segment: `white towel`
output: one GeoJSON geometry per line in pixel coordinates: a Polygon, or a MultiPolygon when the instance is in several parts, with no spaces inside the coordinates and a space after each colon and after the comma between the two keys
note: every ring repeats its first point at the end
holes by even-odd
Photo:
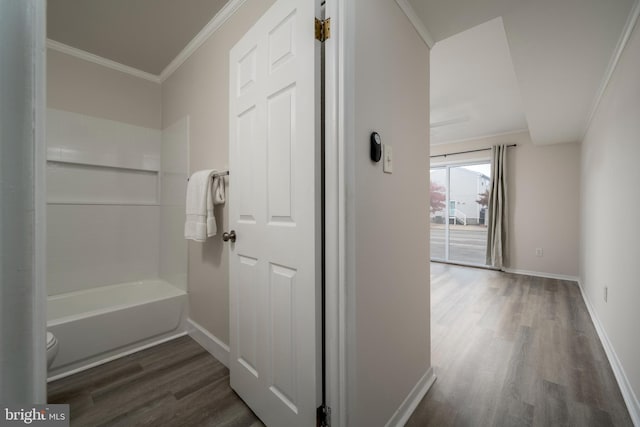
{"type": "Polygon", "coordinates": [[[220,176],[213,179],[213,189],[212,187],[213,195],[213,204],[215,205],[224,204],[226,200],[225,197],[225,192],[224,177],[220,176]]]}
{"type": "Polygon", "coordinates": [[[214,170],[203,170],[194,173],[190,178],[187,187],[185,234],[185,238],[200,242],[204,242],[208,237],[215,236],[217,231],[216,222],[214,214],[214,205],[224,203],[224,179],[221,177],[215,178],[212,183],[212,175],[217,172],[214,170]]]}

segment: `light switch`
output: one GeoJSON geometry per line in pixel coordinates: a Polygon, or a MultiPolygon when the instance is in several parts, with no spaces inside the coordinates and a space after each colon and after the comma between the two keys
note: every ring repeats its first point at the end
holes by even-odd
{"type": "Polygon", "coordinates": [[[390,145],[384,144],[383,147],[383,171],[386,173],[392,173],[393,171],[393,155],[392,148],[390,145]]]}

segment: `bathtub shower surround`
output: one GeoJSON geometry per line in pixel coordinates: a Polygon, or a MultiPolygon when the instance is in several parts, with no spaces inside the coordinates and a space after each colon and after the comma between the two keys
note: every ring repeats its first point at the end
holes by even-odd
{"type": "Polygon", "coordinates": [[[47,197],[48,205],[47,232],[47,287],[49,296],[119,283],[131,282],[158,277],[160,212],[159,201],[159,182],[161,143],[161,131],[54,109],[47,109],[47,197]]]}
{"type": "Polygon", "coordinates": [[[159,274],[161,278],[187,291],[187,243],[183,238],[186,198],[186,190],[189,167],[189,117],[184,117],[162,131],[161,168],[160,249],[160,269],[159,274]]]}
{"type": "Polygon", "coordinates": [[[187,249],[181,235],[183,225],[188,153],[188,118],[184,118],[163,131],[56,109],[48,108],[47,113],[47,234],[47,284],[49,299],[48,326],[60,341],[60,350],[49,376],[57,376],[127,351],[184,332],[182,322],[186,315],[185,296],[186,290],[187,249]]]}

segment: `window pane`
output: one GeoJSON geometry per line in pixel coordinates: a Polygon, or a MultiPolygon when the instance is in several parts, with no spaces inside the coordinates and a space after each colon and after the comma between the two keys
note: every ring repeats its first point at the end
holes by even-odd
{"type": "Polygon", "coordinates": [[[449,209],[449,261],[473,264],[485,264],[486,258],[487,221],[486,210],[487,198],[490,181],[490,163],[479,165],[469,165],[450,168],[449,209]]]}
{"type": "Polygon", "coordinates": [[[430,224],[431,230],[430,245],[431,259],[446,260],[445,234],[446,212],[446,168],[439,168],[437,169],[431,169],[430,176],[430,224]]]}

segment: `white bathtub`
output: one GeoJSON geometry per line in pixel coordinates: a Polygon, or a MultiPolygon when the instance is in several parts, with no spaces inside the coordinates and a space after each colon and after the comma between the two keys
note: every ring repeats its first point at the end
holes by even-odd
{"type": "Polygon", "coordinates": [[[99,364],[184,333],[183,321],[185,317],[186,292],[162,280],[147,280],[107,286],[48,297],[47,326],[59,341],[59,352],[49,372],[49,380],[56,379],[99,364]]]}

